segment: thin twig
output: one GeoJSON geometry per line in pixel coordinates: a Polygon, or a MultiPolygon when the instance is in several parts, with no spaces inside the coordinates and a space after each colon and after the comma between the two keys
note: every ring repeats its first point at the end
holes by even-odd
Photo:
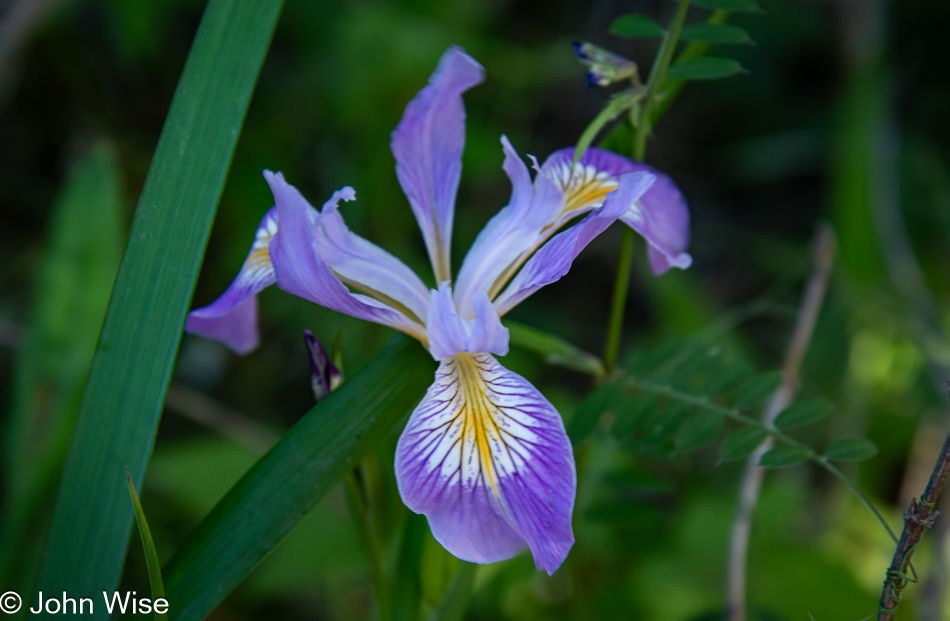
{"type": "MultiPolygon", "coordinates": [[[[798,388],[800,367],[808,347],[823,301],[831,271],[835,250],[834,236],[829,226],[823,225],[817,233],[814,267],[801,304],[782,369],[783,383],[769,399],[763,415],[763,422],[770,428],[778,414],[790,404],[798,388]]],[[[738,504],[732,527],[727,572],[727,600],[729,612],[728,621],[744,621],[746,614],[746,587],[745,582],[747,555],[752,522],[752,514],[756,505],[762,484],[764,470],[759,464],[761,457],[774,446],[774,437],[770,436],[748,457],[740,483],[738,504]]]]}
{"type": "MultiPolygon", "coordinates": [[[[924,533],[931,528],[939,514],[935,507],[940,494],[950,471],[950,434],[945,440],[923,495],[918,499],[912,499],[909,507],[904,516],[904,528],[887,572],[879,607],[878,621],[892,621],[895,611],[901,602],[903,589],[911,582],[916,582],[916,575],[908,575],[911,558],[915,549],[924,533]]],[[[944,386],[950,397],[950,382],[946,382],[944,386]]]]}

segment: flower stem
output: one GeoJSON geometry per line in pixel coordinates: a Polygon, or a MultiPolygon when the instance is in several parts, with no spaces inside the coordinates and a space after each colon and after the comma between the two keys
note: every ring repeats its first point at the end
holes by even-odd
{"type": "MultiPolygon", "coordinates": [[[[643,161],[646,149],[646,141],[651,129],[651,112],[677,44],[689,5],[691,0],[680,0],[673,20],[663,39],[649,76],[646,95],[636,124],[634,141],[633,158],[638,161],[643,161]]],[[[622,335],[623,320],[628,289],[634,240],[634,231],[625,227],[618,259],[617,276],[614,287],[604,361],[608,375],[613,369],[619,351],[622,335]]]]}

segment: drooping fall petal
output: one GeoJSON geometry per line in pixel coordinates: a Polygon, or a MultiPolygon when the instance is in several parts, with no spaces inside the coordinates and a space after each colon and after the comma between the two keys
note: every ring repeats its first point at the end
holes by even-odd
{"type": "Polygon", "coordinates": [[[491,355],[461,353],[443,361],[429,390],[412,415],[398,443],[396,458],[397,482],[402,499],[411,510],[427,516],[434,537],[451,553],[469,562],[488,563],[511,558],[526,547],[530,549],[537,567],[551,574],[562,564],[574,542],[571,519],[576,489],[576,475],[571,446],[557,411],[527,380],[501,366],[491,355]]]}
{"type": "Polygon", "coordinates": [[[656,176],[656,183],[620,219],[648,241],[648,255],[653,273],[660,275],[671,267],[688,268],[693,260],[686,251],[690,240],[690,214],[682,193],[669,176],[644,163],[634,161],[615,153],[596,148],[589,148],[577,163],[573,163],[574,148],[567,148],[554,152],[541,167],[541,173],[554,179],[566,193],[566,214],[578,213],[601,205],[609,192],[616,188],[623,174],[646,171],[656,176]]]}
{"type": "Polygon", "coordinates": [[[269,252],[269,243],[277,230],[277,212],[273,207],[265,215],[258,226],[251,249],[237,277],[220,297],[208,306],[191,311],[186,321],[185,331],[223,342],[238,354],[245,354],[256,348],[259,342],[257,322],[257,293],[275,282],[275,275],[269,252]]]}

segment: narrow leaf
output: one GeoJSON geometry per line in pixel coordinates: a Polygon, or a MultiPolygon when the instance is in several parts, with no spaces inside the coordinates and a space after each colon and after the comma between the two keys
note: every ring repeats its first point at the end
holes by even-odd
{"type": "Polygon", "coordinates": [[[718,57],[703,57],[679,62],[669,67],[666,73],[666,80],[696,80],[725,78],[745,71],[739,62],[733,59],[718,57]]]}
{"type": "Polygon", "coordinates": [[[720,451],[720,456],[723,461],[733,461],[743,459],[749,455],[765,440],[768,435],[767,431],[762,428],[749,426],[740,428],[732,432],[727,436],[722,445],[720,451]]]}
{"type": "Polygon", "coordinates": [[[747,31],[739,27],[726,24],[697,24],[683,29],[681,33],[681,39],[689,41],[712,43],[735,44],[752,44],[753,42],[747,31]]]}
{"type": "Polygon", "coordinates": [[[226,495],[180,547],[165,569],[166,587],[174,621],[198,621],[205,618],[214,608],[283,538],[332,487],[414,407],[432,380],[434,371],[431,358],[417,342],[398,336],[355,376],[351,377],[294,425],[274,448],[257,462],[226,495]]]}
{"type": "Polygon", "coordinates": [[[699,412],[686,419],[677,431],[674,440],[674,445],[679,452],[688,452],[698,450],[710,445],[717,439],[725,420],[722,415],[709,412],[699,412]]]}
{"type": "Polygon", "coordinates": [[[825,451],[825,458],[837,461],[861,461],[869,459],[873,457],[878,453],[878,449],[876,445],[866,438],[862,437],[851,437],[836,440],[829,444],[825,451]]]}
{"type": "Polygon", "coordinates": [[[781,385],[782,379],[782,374],[776,371],[759,374],[747,380],[739,387],[736,398],[735,407],[741,410],[749,409],[759,405],[781,385]]]}
{"type": "MultiPolygon", "coordinates": [[[[161,603],[167,611],[167,601],[165,595],[159,559],[141,503],[128,470],[126,470],[126,477],[135,517],[146,560],[147,567],[151,589],[152,601],[157,607],[161,603]]],[[[167,614],[156,611],[155,616],[156,620],[163,621],[167,618],[167,614]]]]}
{"type": "Polygon", "coordinates": [[[748,13],[757,12],[762,12],[756,0],[693,0],[694,5],[709,9],[717,10],[721,10],[733,12],[744,12],[748,13]]]}
{"type": "Polygon", "coordinates": [[[809,454],[808,450],[802,447],[789,445],[783,445],[774,448],[763,455],[760,461],[761,466],[774,468],[792,466],[804,462],[809,458],[809,454]]]}
{"type": "Polygon", "coordinates": [[[424,516],[411,513],[407,511],[408,515],[399,546],[392,591],[392,615],[393,621],[418,621],[420,614],[421,591],[420,578],[420,568],[424,542],[428,532],[428,525],[424,516]]]}
{"type": "Polygon", "coordinates": [[[615,19],[610,28],[610,33],[619,36],[629,38],[650,38],[662,36],[665,32],[664,28],[654,20],[644,15],[626,15],[615,19]]]}
{"type": "Polygon", "coordinates": [[[598,377],[604,376],[604,365],[598,357],[579,348],[557,336],[523,324],[506,320],[504,326],[508,328],[511,344],[542,355],[545,362],[555,365],[561,366],[598,377]]]}
{"type": "Polygon", "coordinates": [[[478,566],[472,563],[462,562],[452,579],[442,601],[432,617],[432,621],[461,621],[472,593],[474,579],[478,566]]]}
{"type": "MultiPolygon", "coordinates": [[[[154,440],[176,352],[215,211],[256,79],[270,42],[282,3],[245,0],[211,0],[205,11],[175,95],[146,180],[94,358],[59,493],[37,589],[47,592],[89,593],[116,588],[124,561],[133,517],[121,469],[128,466],[133,482],[140,485],[154,440]]],[[[105,607],[99,607],[93,618],[106,619],[105,607]]]]}
{"type": "Polygon", "coordinates": [[[773,424],[778,428],[786,430],[800,427],[812,424],[824,419],[833,408],[831,403],[822,399],[809,399],[794,404],[780,413],[773,424]]]}

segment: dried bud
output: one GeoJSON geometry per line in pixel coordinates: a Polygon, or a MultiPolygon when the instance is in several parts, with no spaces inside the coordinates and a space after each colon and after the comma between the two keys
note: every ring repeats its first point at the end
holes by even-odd
{"type": "Polygon", "coordinates": [[[342,375],[327,354],[319,342],[310,330],[304,330],[304,338],[310,361],[312,377],[312,387],[315,398],[318,403],[339,386],[342,382],[342,375]]]}
{"type": "Polygon", "coordinates": [[[573,44],[580,62],[588,68],[588,82],[590,86],[597,86],[604,87],[619,81],[632,80],[635,84],[639,84],[639,78],[636,63],[613,53],[605,49],[588,42],[575,42],[573,44]]]}

